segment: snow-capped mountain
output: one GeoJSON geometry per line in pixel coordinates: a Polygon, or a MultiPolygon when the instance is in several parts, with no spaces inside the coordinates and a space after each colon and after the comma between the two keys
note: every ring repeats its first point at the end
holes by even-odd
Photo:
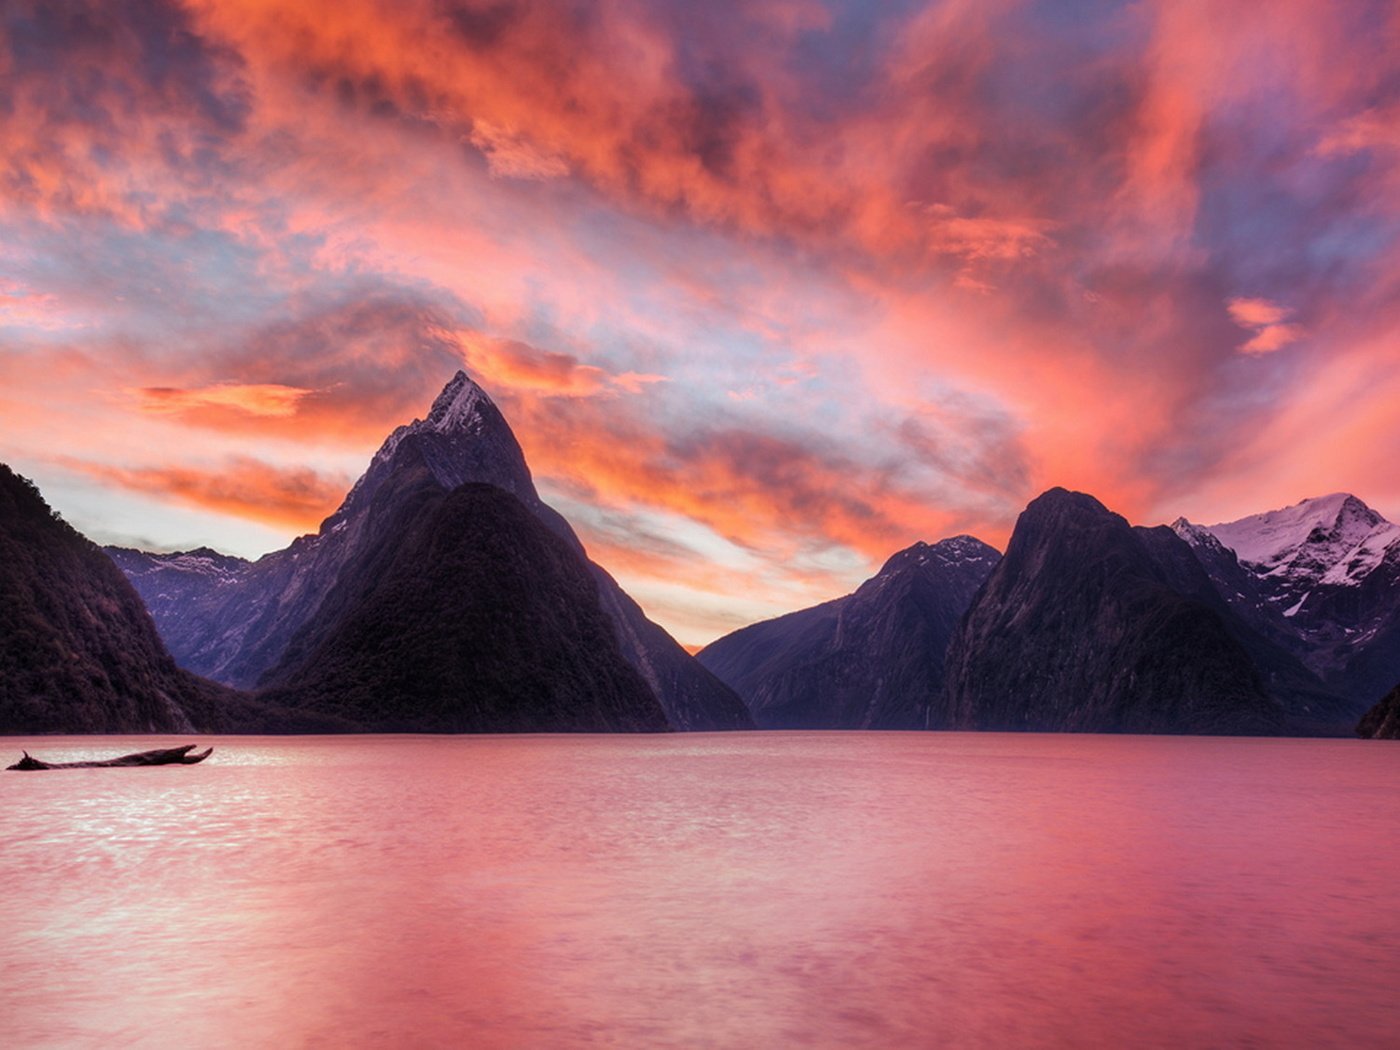
{"type": "Polygon", "coordinates": [[[1193,547],[1226,601],[1258,630],[1282,641],[1328,684],[1360,703],[1372,703],[1400,678],[1400,529],[1353,495],[1337,493],[1231,522],[1201,527],[1180,518],[1171,528],[1193,547]]]}
{"type": "Polygon", "coordinates": [[[397,521],[399,508],[375,496],[403,470],[426,470],[439,488],[448,492],[465,483],[484,483],[509,493],[584,560],[624,656],[658,697],[673,727],[684,729],[744,728],[753,725],[741,700],[652,622],[603,569],[586,560],[584,549],[565,519],[539,499],[523,454],[507,422],[485,391],[460,370],[435,399],[426,417],[401,426],[388,437],[343,502],[314,535],[301,537],[285,548],[225,574],[211,571],[206,559],[125,551],[110,551],[147,602],[169,648],[184,667],[242,689],[277,683],[279,668],[300,631],[315,618],[323,602],[347,569],[361,562],[397,521]]]}
{"type": "MultiPolygon", "coordinates": [[[[1231,549],[1259,575],[1288,581],[1291,589],[1300,592],[1300,602],[1306,598],[1307,590],[1318,585],[1356,586],[1382,564],[1389,549],[1400,543],[1400,526],[1391,523],[1351,494],[1339,493],[1304,501],[1286,508],[1206,527],[1221,543],[1231,549]]],[[[1290,607],[1284,615],[1294,616],[1299,609],[1290,607]]]]}

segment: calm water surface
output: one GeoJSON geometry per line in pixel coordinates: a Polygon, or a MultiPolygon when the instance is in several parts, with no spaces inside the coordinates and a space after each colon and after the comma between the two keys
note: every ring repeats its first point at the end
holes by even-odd
{"type": "MultiPolygon", "coordinates": [[[[1400,1041],[1400,746],[1380,742],[856,733],[619,737],[403,738],[224,738],[201,767],[0,773],[0,1034],[6,1046],[894,1047],[899,1046],[1396,1046],[1400,1041]]],[[[94,757],[163,745],[163,738],[0,740],[5,757],[24,746],[46,758],[94,757]]]]}

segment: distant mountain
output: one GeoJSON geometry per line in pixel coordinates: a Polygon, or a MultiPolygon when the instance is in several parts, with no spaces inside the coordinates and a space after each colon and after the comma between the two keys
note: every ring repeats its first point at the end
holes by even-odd
{"type": "Polygon", "coordinates": [[[878,574],[848,596],[738,630],[702,649],[698,659],[744,698],[761,729],[904,729],[941,727],[944,657],[953,632],[976,591],[1001,557],[993,548],[970,536],[961,536],[931,545],[920,542],[890,557],[878,574]]]}
{"type": "Polygon", "coordinates": [[[1287,731],[1287,715],[1268,693],[1265,681],[1200,578],[1190,589],[1206,591],[1193,597],[1172,584],[1191,577],[1190,551],[1172,535],[1146,537],[1090,496],[1054,488],[1033,501],[1019,518],[1005,554],[973,601],[949,647],[945,682],[948,725],[962,729],[1162,733],[1271,734],[1287,731]]]}
{"type": "Polygon", "coordinates": [[[1400,739],[1400,685],[1398,685],[1363,716],[1357,727],[1357,732],[1361,737],[1376,739],[1400,739]]]}
{"type": "Polygon", "coordinates": [[[652,690],[621,655],[615,633],[600,604],[597,585],[579,551],[544,526],[515,496],[493,485],[468,483],[447,491],[424,462],[415,470],[407,463],[422,451],[409,449],[400,467],[370,494],[371,513],[384,524],[375,541],[350,562],[269,675],[270,687],[263,695],[277,703],[343,717],[377,731],[472,732],[664,731],[670,725],[652,690]]]}
{"type": "MultiPolygon", "coordinates": [[[[460,370],[435,400],[426,418],[400,427],[389,436],[340,507],[314,535],[299,538],[288,547],[250,563],[211,559],[206,552],[160,555],[114,549],[110,553],[145,598],[168,645],[182,665],[228,684],[248,688],[273,683],[275,668],[288,666],[292,642],[312,622],[328,622],[319,609],[343,575],[358,579],[360,565],[399,527],[396,507],[377,496],[403,472],[425,471],[445,493],[467,483],[489,484],[509,494],[583,559],[584,549],[566,521],[539,499],[519,444],[493,401],[460,370]]],[[[623,656],[647,683],[676,729],[747,729],[753,724],[741,700],[652,622],[600,567],[584,561],[598,588],[598,597],[623,656]]]]}
{"type": "Polygon", "coordinates": [[[1240,616],[1261,633],[1293,653],[1331,689],[1360,704],[1386,691],[1400,676],[1400,529],[1352,495],[1339,493],[1220,525],[1198,526],[1181,519],[1172,528],[1193,547],[1221,593],[1240,616]]]}
{"type": "MultiPolygon", "coordinates": [[[[1198,601],[1216,611],[1231,636],[1245,649],[1259,674],[1266,694],[1279,704],[1286,718],[1288,732],[1300,735],[1339,735],[1349,731],[1360,707],[1325,684],[1284,644],[1284,640],[1257,626],[1240,613],[1239,604],[1228,601],[1206,567],[1203,553],[1184,541],[1172,528],[1160,526],[1151,528],[1134,527],[1135,534],[1143,542],[1167,585],[1183,596],[1198,601]]],[[[1224,572],[1224,559],[1234,562],[1234,554],[1222,548],[1220,569],[1224,572]]]]}
{"type": "Polygon", "coordinates": [[[98,548],[53,513],[32,484],[0,464],[0,664],[0,734],[323,730],[333,721],[278,710],[180,669],[161,641],[151,619],[134,588],[98,548]]]}

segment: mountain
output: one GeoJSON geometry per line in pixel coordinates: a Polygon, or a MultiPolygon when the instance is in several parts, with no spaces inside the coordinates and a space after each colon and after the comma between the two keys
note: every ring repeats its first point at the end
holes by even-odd
{"type": "Polygon", "coordinates": [[[1054,488],[1033,501],[1019,518],[1005,554],[973,601],[949,646],[945,677],[947,725],[960,729],[1164,733],[1271,734],[1286,731],[1287,715],[1272,697],[1245,646],[1235,637],[1218,606],[1174,588],[1169,575],[1190,569],[1165,570],[1158,559],[1191,554],[1176,537],[1145,537],[1090,496],[1054,488]]]}
{"type": "Polygon", "coordinates": [[[743,697],[761,729],[905,729],[934,727],[941,702],[945,652],[960,618],[1000,556],[995,549],[968,535],[930,545],[920,542],[892,556],[877,574],[848,596],[741,629],[709,645],[697,655],[700,661],[743,697]]]}
{"type": "Polygon", "coordinates": [[[651,689],[621,654],[614,631],[599,602],[598,587],[579,552],[547,528],[512,494],[489,484],[467,483],[447,491],[426,464],[404,464],[367,498],[385,525],[372,547],[348,565],[272,671],[266,697],[277,703],[347,718],[376,731],[473,732],[665,731],[670,723],[651,689]]]}
{"type": "Polygon", "coordinates": [[[1357,727],[1357,732],[1361,737],[1376,739],[1400,739],[1400,685],[1397,686],[1363,716],[1357,727]]]}
{"type": "Polygon", "coordinates": [[[102,551],[53,513],[32,484],[0,463],[0,637],[0,734],[189,732],[196,731],[317,731],[331,727],[335,721],[278,710],[180,669],[164,645],[138,594],[102,551]]]}
{"type": "Polygon", "coordinates": [[[1293,653],[1332,690],[1362,706],[1400,680],[1400,529],[1351,494],[1339,493],[1226,523],[1202,527],[1180,519],[1172,528],[1194,548],[1222,595],[1250,625],[1293,653]]]}
{"type": "Polygon", "coordinates": [[[396,507],[377,496],[403,473],[425,471],[445,493],[469,483],[489,484],[513,496],[536,519],[583,559],[597,586],[598,599],[622,653],[659,700],[673,728],[693,730],[752,728],[752,721],[739,697],[701,666],[643,612],[603,569],[587,561],[585,551],[565,519],[539,499],[523,454],[507,422],[486,393],[460,370],[436,397],[426,418],[399,427],[388,437],[340,507],[314,535],[298,538],[288,547],[250,563],[213,560],[200,551],[168,556],[114,549],[111,554],[145,598],[168,645],[182,666],[231,685],[247,688],[273,684],[274,669],[285,668],[292,641],[317,618],[321,605],[343,575],[358,576],[358,567],[399,527],[396,507]]]}
{"type": "MultiPolygon", "coordinates": [[[[1261,679],[1266,694],[1280,705],[1288,722],[1287,732],[1303,735],[1342,735],[1349,731],[1359,711],[1358,706],[1320,680],[1286,644],[1286,640],[1254,624],[1239,611],[1249,603],[1229,602],[1205,564],[1207,559],[1168,526],[1134,527],[1134,532],[1144,544],[1167,585],[1185,597],[1198,601],[1215,611],[1232,637],[1245,649],[1261,679]]],[[[1223,550],[1223,558],[1234,561],[1233,553],[1223,550]]]]}

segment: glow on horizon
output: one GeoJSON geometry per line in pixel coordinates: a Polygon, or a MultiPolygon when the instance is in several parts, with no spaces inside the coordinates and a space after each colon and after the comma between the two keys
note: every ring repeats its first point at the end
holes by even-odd
{"type": "Polygon", "coordinates": [[[1400,519],[1400,287],[1400,10],[1382,4],[952,1],[885,6],[781,0],[731,6],[616,0],[574,9],[544,3],[18,0],[0,20],[0,459],[37,480],[55,507],[96,540],[260,554],[317,527],[392,427],[420,414],[456,367],[468,367],[515,428],[544,495],[570,517],[592,553],[678,640],[694,646],[748,621],[848,592],[897,548],[966,531],[1001,546],[1024,503],[1053,484],[1089,491],[1133,521],[1226,520],[1341,489],[1400,519]]]}

